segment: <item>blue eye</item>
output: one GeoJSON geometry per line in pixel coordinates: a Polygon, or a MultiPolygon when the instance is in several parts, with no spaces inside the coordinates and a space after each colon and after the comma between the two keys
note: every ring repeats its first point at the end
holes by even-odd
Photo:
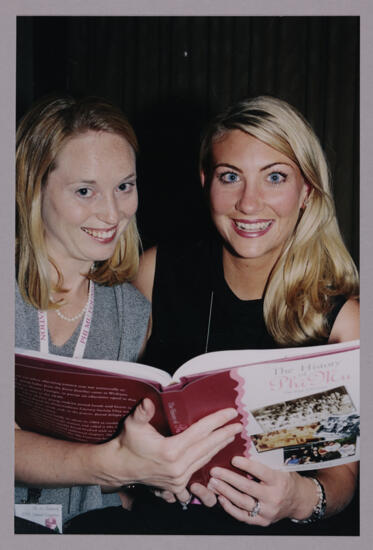
{"type": "Polygon", "coordinates": [[[272,172],[268,177],[270,183],[277,184],[284,182],[286,179],[286,174],[279,172],[272,172]]]}
{"type": "Polygon", "coordinates": [[[234,183],[238,182],[240,179],[238,174],[233,172],[224,172],[224,173],[218,175],[220,181],[223,183],[227,184],[234,183]]]}

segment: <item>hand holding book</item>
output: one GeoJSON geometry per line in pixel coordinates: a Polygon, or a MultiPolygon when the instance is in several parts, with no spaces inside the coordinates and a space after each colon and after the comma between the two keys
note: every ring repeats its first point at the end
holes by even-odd
{"type": "MultiPolygon", "coordinates": [[[[155,412],[154,404],[149,399],[145,399],[125,421],[122,431],[118,437],[102,445],[110,453],[116,448],[118,452],[118,462],[122,460],[120,453],[125,457],[126,469],[126,474],[130,479],[126,479],[126,483],[139,483],[160,488],[173,492],[180,501],[187,500],[185,488],[192,474],[208,463],[213,456],[227,445],[233,441],[235,435],[241,431],[242,427],[240,423],[226,424],[237,416],[237,411],[233,409],[225,409],[209,415],[198,421],[181,433],[166,438],[162,435],[149,423],[155,412]]],[[[125,484],[119,475],[115,485],[120,486],[125,484]]]]}
{"type": "MultiPolygon", "coordinates": [[[[211,477],[207,487],[217,495],[219,502],[226,512],[238,520],[252,525],[267,526],[284,518],[294,518],[294,521],[302,523],[309,521],[313,514],[319,501],[319,492],[315,491],[314,476],[310,477],[301,475],[297,472],[286,472],[273,469],[254,460],[236,456],[232,460],[232,464],[242,473],[237,473],[225,468],[215,467],[210,470],[211,477]],[[257,505],[259,513],[251,514],[257,505]]],[[[358,463],[355,462],[318,470],[316,478],[327,496],[322,516],[329,516],[336,513],[349,502],[354,491],[358,469],[358,463]]]]}
{"type": "Polygon", "coordinates": [[[315,488],[309,478],[302,476],[295,472],[284,472],[270,468],[264,464],[242,457],[234,457],[232,462],[242,473],[237,473],[224,468],[214,467],[211,471],[211,477],[208,487],[218,495],[218,499],[223,508],[231,515],[240,521],[265,527],[286,517],[294,517],[297,513],[301,517],[307,517],[311,514],[316,496],[315,488]],[[260,514],[250,514],[258,502],[260,503],[260,514]]]}

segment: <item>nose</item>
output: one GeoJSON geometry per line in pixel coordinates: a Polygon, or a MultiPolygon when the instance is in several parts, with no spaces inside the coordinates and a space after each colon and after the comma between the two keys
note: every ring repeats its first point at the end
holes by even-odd
{"type": "Polygon", "coordinates": [[[98,219],[103,222],[109,225],[114,225],[118,223],[120,215],[119,214],[119,210],[117,202],[115,196],[111,194],[108,194],[101,197],[99,205],[96,214],[98,219]]]}
{"type": "Polygon", "coordinates": [[[261,210],[263,206],[263,201],[259,187],[259,186],[252,182],[246,182],[244,186],[241,188],[239,196],[235,206],[237,210],[243,213],[247,214],[251,214],[257,212],[261,210]]]}

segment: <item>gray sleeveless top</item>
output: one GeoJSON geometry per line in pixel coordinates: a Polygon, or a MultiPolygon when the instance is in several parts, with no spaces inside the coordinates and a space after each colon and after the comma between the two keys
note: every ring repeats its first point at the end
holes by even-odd
{"type": "MultiPolygon", "coordinates": [[[[125,283],[111,287],[106,287],[95,284],[95,300],[91,326],[84,354],[84,358],[131,361],[136,361],[146,335],[150,309],[150,304],[142,294],[129,283],[125,283]]],[[[117,494],[102,494],[99,486],[76,486],[70,488],[42,489],[38,503],[43,504],[62,504],[63,522],[78,514],[92,509],[122,504],[117,494]]],[[[16,283],[15,306],[15,347],[33,350],[40,350],[37,310],[23,301],[16,283]]],[[[79,325],[69,340],[62,346],[55,346],[49,338],[49,352],[57,355],[72,356],[78,339],[81,326],[79,325]]],[[[28,496],[28,488],[18,485],[15,490],[15,503],[26,503],[28,496]]]]}

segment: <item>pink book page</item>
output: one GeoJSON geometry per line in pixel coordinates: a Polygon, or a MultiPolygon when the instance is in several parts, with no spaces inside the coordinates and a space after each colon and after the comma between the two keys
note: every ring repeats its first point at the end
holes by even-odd
{"type": "Polygon", "coordinates": [[[359,459],[359,349],[352,349],[341,353],[305,357],[300,359],[231,369],[230,376],[236,383],[236,407],[240,414],[244,428],[242,436],[246,441],[245,455],[275,468],[291,470],[312,469],[340,464],[359,459]]]}

